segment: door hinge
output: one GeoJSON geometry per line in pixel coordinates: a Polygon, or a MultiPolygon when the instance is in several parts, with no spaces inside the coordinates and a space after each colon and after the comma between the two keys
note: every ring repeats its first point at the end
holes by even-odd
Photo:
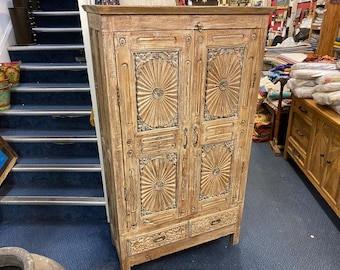
{"type": "Polygon", "coordinates": [[[116,89],[117,95],[117,101],[119,107],[120,105],[120,93],[118,85],[117,85],[116,89]]]}
{"type": "Polygon", "coordinates": [[[253,74],[252,84],[252,88],[254,88],[256,79],[256,75],[257,75],[255,71],[253,74]]]}

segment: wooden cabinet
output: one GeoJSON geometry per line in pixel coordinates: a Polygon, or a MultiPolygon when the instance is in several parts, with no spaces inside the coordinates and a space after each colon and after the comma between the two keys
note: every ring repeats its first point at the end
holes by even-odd
{"type": "Polygon", "coordinates": [[[285,152],[285,159],[289,155],[293,158],[311,182],[323,197],[338,216],[340,217],[340,115],[337,114],[327,106],[318,105],[313,99],[299,99],[294,96],[290,114],[285,152]]]}
{"type": "Polygon", "coordinates": [[[134,265],[230,234],[232,243],[237,245],[239,238],[257,94],[261,71],[269,8],[173,7],[162,7],[84,6],[88,14],[99,114],[108,197],[112,238],[118,252],[122,269],[128,269],[134,265]]]}

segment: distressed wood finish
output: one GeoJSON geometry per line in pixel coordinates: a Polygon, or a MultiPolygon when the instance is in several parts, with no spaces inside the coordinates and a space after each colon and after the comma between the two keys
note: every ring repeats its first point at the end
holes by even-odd
{"type": "Polygon", "coordinates": [[[261,71],[268,16],[272,8],[237,8],[145,7],[85,6],[88,15],[95,76],[107,187],[112,238],[118,252],[122,270],[132,266],[230,234],[231,243],[238,244],[239,238],[257,95],[261,71]]]}
{"type": "Polygon", "coordinates": [[[319,105],[311,99],[299,99],[294,97],[290,112],[285,151],[284,156],[287,160],[288,155],[292,157],[318,191],[338,216],[340,217],[340,116],[328,107],[319,105]]]}

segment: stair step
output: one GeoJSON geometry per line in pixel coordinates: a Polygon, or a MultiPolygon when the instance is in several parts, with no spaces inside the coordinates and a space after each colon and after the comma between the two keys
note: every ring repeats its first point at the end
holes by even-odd
{"type": "Polygon", "coordinates": [[[5,115],[4,112],[10,112],[10,110],[6,111],[0,111],[0,129],[6,129],[13,130],[17,129],[26,130],[49,130],[53,131],[58,130],[78,130],[82,132],[86,130],[94,130],[94,127],[90,125],[90,114],[80,115],[71,115],[67,114],[63,115],[30,115],[29,117],[23,112],[19,114],[14,115],[9,114],[5,115]]]}
{"type": "Polygon", "coordinates": [[[93,143],[97,142],[97,139],[95,135],[90,137],[88,136],[84,137],[80,136],[70,137],[47,137],[42,135],[38,136],[3,136],[2,134],[3,140],[4,138],[7,142],[20,143],[55,143],[60,144],[81,143],[93,143]]]}
{"type": "Polygon", "coordinates": [[[32,14],[36,16],[79,16],[80,14],[80,12],[78,11],[33,11],[32,14]]]}
{"type": "Polygon", "coordinates": [[[101,168],[99,164],[76,164],[72,165],[68,164],[42,164],[38,165],[34,164],[17,164],[12,168],[12,172],[85,172],[89,173],[94,172],[100,172],[101,168]]]}
{"type": "Polygon", "coordinates": [[[33,27],[32,30],[34,32],[51,33],[61,33],[76,32],[80,32],[83,30],[79,27],[73,27],[75,28],[69,27],[33,27]]]}
{"type": "Polygon", "coordinates": [[[70,140],[70,142],[83,142],[81,141],[95,142],[97,137],[94,129],[90,130],[70,130],[72,129],[64,130],[40,130],[34,129],[36,130],[14,129],[0,129],[0,134],[6,141],[11,142],[18,142],[22,141],[23,142],[29,141],[36,142],[34,141],[41,142],[51,142],[49,141],[58,142],[58,141],[62,142],[66,140],[70,140]]]}
{"type": "Polygon", "coordinates": [[[56,196],[0,196],[0,205],[56,205],[89,206],[105,206],[105,197],[78,197],[56,196]]]}
{"type": "Polygon", "coordinates": [[[65,70],[87,70],[87,67],[85,63],[22,63],[20,66],[21,71],[22,70],[35,71],[46,71],[65,70]]]}
{"type": "Polygon", "coordinates": [[[71,157],[65,158],[22,158],[20,156],[15,165],[12,169],[12,172],[79,172],[81,173],[86,172],[88,173],[101,172],[101,167],[98,158],[69,158],[71,157]]]}
{"type": "Polygon", "coordinates": [[[21,45],[11,46],[6,49],[9,51],[32,51],[51,50],[79,50],[84,49],[84,45],[82,44],[37,44],[35,45],[21,45]]]}
{"type": "Polygon", "coordinates": [[[66,1],[54,0],[47,0],[49,1],[43,0],[45,1],[40,0],[40,10],[45,11],[79,11],[78,2],[79,1],[71,0],[66,1]]]}
{"type": "Polygon", "coordinates": [[[0,111],[0,115],[10,115],[33,116],[43,116],[64,117],[74,117],[89,116],[91,113],[91,106],[28,106],[12,105],[10,110],[0,111]]]}
{"type": "Polygon", "coordinates": [[[91,104],[91,98],[89,92],[62,92],[64,93],[58,92],[36,92],[33,94],[29,92],[16,92],[14,91],[11,96],[11,105],[30,106],[60,106],[61,103],[64,106],[88,106],[88,104],[91,104]]]}
{"type": "Polygon", "coordinates": [[[49,179],[46,179],[46,183],[39,185],[35,185],[34,183],[26,182],[28,183],[19,184],[15,183],[13,184],[5,182],[0,190],[0,196],[42,196],[46,197],[53,196],[79,197],[103,197],[103,190],[100,185],[91,185],[73,186],[69,186],[61,179],[60,183],[53,183],[49,184],[49,179]]]}
{"type": "Polygon", "coordinates": [[[43,83],[39,84],[35,83],[21,83],[19,86],[11,88],[12,93],[13,92],[89,92],[90,88],[88,83],[59,83],[61,84],[55,83],[43,83]]]}

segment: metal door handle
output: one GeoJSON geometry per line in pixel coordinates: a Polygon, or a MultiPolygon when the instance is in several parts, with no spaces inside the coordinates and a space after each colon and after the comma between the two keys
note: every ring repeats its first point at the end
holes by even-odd
{"type": "Polygon", "coordinates": [[[193,130],[194,131],[193,142],[193,146],[196,147],[198,142],[198,128],[196,125],[193,130]]]}

